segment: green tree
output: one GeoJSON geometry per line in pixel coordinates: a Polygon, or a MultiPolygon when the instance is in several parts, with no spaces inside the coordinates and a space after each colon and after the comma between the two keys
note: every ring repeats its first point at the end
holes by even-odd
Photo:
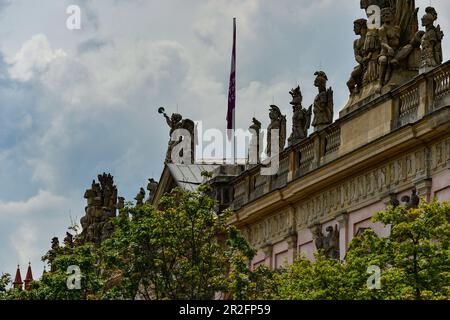
{"type": "Polygon", "coordinates": [[[83,300],[100,299],[102,295],[102,291],[104,283],[101,270],[99,266],[100,259],[99,250],[92,244],[77,245],[73,248],[63,248],[51,263],[55,271],[44,273],[40,281],[36,282],[33,288],[30,292],[32,299],[47,300],[83,300]],[[76,285],[77,270],[79,270],[79,289],[76,285]]]}
{"type": "MultiPolygon", "coordinates": [[[[7,299],[45,299],[56,300],[113,299],[213,299],[216,293],[227,291],[229,287],[230,253],[238,254],[241,247],[231,249],[232,242],[226,241],[229,233],[237,239],[239,232],[228,225],[231,211],[220,214],[215,213],[216,202],[208,196],[209,188],[203,185],[196,192],[187,192],[176,189],[162,198],[158,209],[149,205],[133,207],[129,205],[114,219],[115,227],[113,235],[99,246],[83,244],[75,237],[75,246],[55,246],[42,258],[50,265],[50,271],[44,274],[40,280],[33,283],[33,290],[28,292],[10,290],[7,294],[7,299]],[[81,289],[68,289],[67,280],[70,275],[66,272],[70,266],[78,266],[81,272],[81,289]]],[[[251,252],[250,246],[240,237],[240,244],[251,252]]]]}
{"type": "Polygon", "coordinates": [[[396,208],[390,208],[386,211],[377,213],[373,220],[391,226],[391,235],[387,238],[379,238],[372,231],[367,232],[361,237],[354,240],[351,245],[346,262],[354,271],[361,272],[364,265],[378,265],[382,270],[382,288],[378,294],[384,299],[450,299],[450,293],[450,202],[440,203],[435,201],[429,204],[423,201],[419,208],[408,209],[404,205],[396,208]]]}
{"type": "Polygon", "coordinates": [[[160,210],[148,205],[125,209],[131,216],[131,220],[124,214],[116,220],[116,229],[114,235],[103,244],[104,268],[111,279],[116,279],[116,283],[108,292],[107,297],[112,298],[132,299],[137,296],[143,299],[212,299],[217,292],[224,292],[227,288],[227,277],[229,262],[226,255],[227,245],[224,240],[229,231],[227,223],[229,212],[217,215],[214,209],[216,202],[207,195],[208,188],[202,185],[197,192],[185,192],[177,188],[160,200],[160,210]]]}
{"type": "MultiPolygon", "coordinates": [[[[423,201],[419,208],[408,208],[401,206],[375,214],[373,221],[382,223],[391,228],[390,236],[382,239],[372,230],[368,230],[362,235],[354,238],[350,245],[345,261],[331,260],[318,253],[314,262],[301,258],[292,265],[279,272],[265,272],[265,280],[258,279],[259,283],[271,283],[256,297],[263,299],[302,300],[365,300],[450,299],[450,227],[449,223],[450,211],[450,202],[440,203],[435,201],[429,204],[423,201]],[[381,271],[381,288],[375,289],[368,286],[369,275],[368,268],[376,265],[381,271]]],[[[252,271],[241,268],[239,273],[245,276],[246,281],[245,286],[241,286],[241,293],[248,296],[248,288],[257,286],[257,282],[251,283],[252,271]]]]}
{"type": "Polygon", "coordinates": [[[319,253],[315,255],[316,260],[313,262],[303,258],[298,259],[293,265],[277,276],[279,285],[278,295],[274,298],[286,300],[334,300],[347,299],[349,294],[346,282],[344,266],[340,261],[329,259],[319,253]]]}
{"type": "Polygon", "coordinates": [[[7,273],[3,273],[0,277],[0,294],[4,293],[7,289],[8,286],[11,282],[11,275],[7,273]]]}

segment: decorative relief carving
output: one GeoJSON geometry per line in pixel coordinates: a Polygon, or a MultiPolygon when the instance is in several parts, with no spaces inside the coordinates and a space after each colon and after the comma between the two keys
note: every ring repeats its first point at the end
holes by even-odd
{"type": "Polygon", "coordinates": [[[447,167],[450,161],[450,138],[447,138],[447,139],[440,141],[435,144],[431,146],[431,171],[434,172],[440,169],[445,168],[447,167]]]}
{"type": "Polygon", "coordinates": [[[340,212],[367,200],[379,198],[384,192],[389,191],[404,181],[412,181],[423,177],[427,170],[426,166],[427,152],[431,153],[430,165],[432,172],[447,167],[450,163],[450,137],[431,146],[430,151],[424,148],[410,153],[382,165],[368,172],[341,183],[297,204],[293,209],[283,211],[268,217],[261,221],[249,227],[245,234],[246,238],[257,248],[261,248],[268,243],[276,243],[284,239],[295,230],[300,230],[332,218],[340,212]]]}
{"type": "MultiPolygon", "coordinates": [[[[369,199],[378,197],[383,193],[398,186],[402,181],[411,180],[422,177],[425,172],[425,154],[426,150],[424,148],[387,163],[369,172],[346,181],[330,189],[324,191],[320,194],[311,199],[306,200],[297,207],[296,213],[297,229],[304,228],[327,218],[331,218],[339,211],[361,203],[369,199]]],[[[450,145],[450,138],[445,141],[441,141],[441,145],[450,145]]],[[[446,156],[450,159],[450,150],[446,149],[446,156]]],[[[444,147],[433,146],[432,150],[436,150],[444,147]]],[[[438,156],[433,159],[439,159],[438,156]]],[[[444,154],[444,150],[440,153],[444,154]]],[[[435,153],[438,151],[431,151],[435,153]]]]}
{"type": "Polygon", "coordinates": [[[276,243],[281,241],[291,234],[293,229],[295,231],[295,223],[294,210],[291,211],[284,211],[274,215],[267,217],[263,220],[249,227],[249,232],[248,238],[253,246],[257,248],[261,248],[268,243],[276,243]]]}

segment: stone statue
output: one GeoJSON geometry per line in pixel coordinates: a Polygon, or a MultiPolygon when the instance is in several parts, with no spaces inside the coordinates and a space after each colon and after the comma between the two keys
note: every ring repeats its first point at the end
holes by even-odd
{"type": "Polygon", "coordinates": [[[381,51],[379,59],[380,69],[378,92],[381,93],[381,89],[389,80],[391,76],[392,68],[397,67],[399,63],[397,56],[400,46],[401,30],[399,26],[394,24],[395,20],[394,8],[383,8],[381,12],[382,18],[382,26],[379,31],[381,46],[381,51]]]}
{"type": "Polygon", "coordinates": [[[293,124],[292,133],[288,141],[290,146],[295,144],[307,138],[308,134],[308,130],[311,126],[312,106],[307,110],[302,107],[302,94],[299,86],[296,88],[291,90],[290,93],[292,97],[291,105],[293,106],[293,124]]]}
{"type": "Polygon", "coordinates": [[[252,135],[249,146],[248,163],[251,164],[256,164],[260,163],[260,155],[261,151],[260,146],[260,135],[262,126],[260,121],[259,121],[255,118],[252,119],[252,124],[249,128],[251,135],[252,135]]]}
{"type": "Polygon", "coordinates": [[[117,208],[119,212],[119,216],[124,217],[129,217],[129,213],[128,210],[124,210],[126,209],[125,202],[125,198],[123,197],[119,197],[118,200],[117,208]]]}
{"type": "Polygon", "coordinates": [[[147,190],[149,191],[149,196],[146,202],[148,204],[152,204],[154,198],[156,194],[157,189],[159,184],[152,178],[148,180],[150,181],[149,182],[147,186],[147,190]]]}
{"type": "Polygon", "coordinates": [[[112,234],[113,230],[113,226],[110,220],[115,217],[118,205],[117,202],[117,189],[114,183],[113,177],[109,174],[104,173],[98,176],[98,184],[94,179],[90,189],[86,190],[84,197],[87,201],[87,205],[85,209],[86,214],[80,221],[82,227],[82,231],[80,235],[80,239],[81,243],[89,242],[98,245],[112,234]]]}
{"type": "Polygon", "coordinates": [[[125,198],[123,197],[119,197],[118,200],[117,209],[120,210],[124,209],[125,207],[125,198]]]}
{"type": "Polygon", "coordinates": [[[367,69],[368,63],[371,57],[370,55],[366,55],[365,48],[366,36],[368,31],[367,28],[367,19],[359,19],[354,21],[354,32],[360,38],[354,41],[354,51],[355,59],[358,64],[354,69],[351,75],[350,79],[347,83],[347,85],[351,94],[359,93],[363,85],[363,78],[364,74],[367,69]]]}
{"type": "Polygon", "coordinates": [[[387,84],[398,85],[416,75],[419,67],[419,50],[421,33],[418,33],[418,20],[417,16],[418,10],[415,6],[415,0],[393,0],[389,6],[382,9],[382,26],[379,31],[381,46],[381,51],[379,60],[380,68],[380,73],[376,92],[381,94],[381,88],[387,84]]]}
{"type": "Polygon", "coordinates": [[[397,198],[397,196],[393,193],[394,194],[390,194],[390,198],[388,202],[388,205],[393,206],[391,207],[396,208],[400,205],[400,201],[397,198]]]}
{"type": "Polygon", "coordinates": [[[136,203],[136,207],[140,207],[140,206],[144,205],[144,201],[146,193],[145,192],[144,188],[140,188],[140,190],[136,197],[135,196],[136,203]]]}
{"type": "Polygon", "coordinates": [[[270,105],[270,111],[269,116],[271,121],[268,127],[267,140],[267,149],[266,153],[269,157],[273,155],[272,152],[272,130],[278,130],[279,134],[279,152],[282,152],[286,143],[286,116],[282,114],[280,109],[275,105],[270,105]]]}
{"type": "MultiPolygon", "coordinates": [[[[191,154],[190,158],[191,162],[190,164],[193,164],[195,160],[195,124],[192,120],[188,119],[184,119],[181,115],[176,113],[169,117],[165,112],[164,108],[159,108],[158,112],[163,115],[166,120],[166,122],[170,128],[170,140],[168,146],[165,163],[173,163],[172,154],[173,149],[180,143],[183,141],[183,137],[181,137],[176,141],[172,141],[172,137],[176,130],[183,129],[187,130],[189,132],[191,141],[191,148],[190,152],[191,154]]],[[[184,150],[181,150],[179,155],[182,159],[184,150]]]]}
{"type": "MultiPolygon", "coordinates": [[[[366,86],[373,82],[378,81],[379,77],[379,67],[378,60],[380,55],[381,49],[381,45],[378,30],[376,29],[372,29],[367,31],[363,48],[366,59],[366,68],[363,72],[362,81],[363,81],[362,86],[366,86]]],[[[359,92],[353,92],[355,94],[359,92]]]]}
{"type": "Polygon", "coordinates": [[[54,272],[56,271],[56,267],[53,263],[53,262],[56,257],[61,251],[61,249],[58,237],[54,237],[51,241],[51,248],[42,258],[43,261],[48,261],[50,268],[50,272],[54,272]]]}
{"type": "Polygon", "coordinates": [[[327,235],[323,234],[321,225],[315,225],[312,230],[314,242],[317,249],[318,250],[322,251],[325,256],[331,259],[336,259],[334,260],[340,259],[339,231],[337,224],[333,229],[332,225],[326,228],[327,235]]]}
{"type": "Polygon", "coordinates": [[[337,225],[333,228],[332,226],[327,227],[326,232],[327,230],[327,235],[325,238],[325,255],[330,258],[335,260],[340,259],[340,255],[339,236],[340,236],[339,232],[339,228],[337,225]]]}
{"type": "Polygon", "coordinates": [[[67,232],[66,233],[66,237],[64,239],[64,244],[65,248],[69,248],[70,249],[74,247],[73,235],[71,233],[67,232]]]}
{"type": "Polygon", "coordinates": [[[401,198],[401,201],[406,204],[405,205],[407,209],[416,208],[418,208],[420,203],[420,198],[417,194],[417,190],[414,188],[412,191],[412,192],[411,196],[405,196],[401,198]]]}
{"type": "Polygon", "coordinates": [[[421,70],[426,71],[439,65],[443,62],[442,44],[442,40],[444,36],[443,32],[441,30],[440,25],[434,27],[434,23],[437,19],[438,15],[436,11],[433,7],[426,7],[426,13],[422,19],[422,26],[425,27],[425,31],[422,36],[421,41],[421,45],[420,66],[421,70]]]}
{"type": "Polygon", "coordinates": [[[318,224],[319,225],[314,226],[312,230],[311,229],[315,245],[317,250],[323,250],[324,248],[324,242],[325,238],[322,231],[322,226],[318,224]]]}
{"type": "MultiPolygon", "coordinates": [[[[361,33],[360,38],[354,43],[355,57],[358,62],[358,66],[353,71],[348,84],[350,92],[350,98],[340,115],[347,114],[361,105],[361,102],[366,102],[380,94],[384,93],[408,81],[419,73],[421,34],[422,32],[418,32],[418,10],[415,5],[415,0],[363,0],[359,2],[362,9],[367,10],[369,6],[376,5],[381,9],[381,25],[379,29],[367,23],[367,29],[361,29],[362,20],[357,20],[355,27],[355,33],[361,33]]],[[[368,18],[373,19],[372,12],[366,11],[368,18]]]]}
{"type": "Polygon", "coordinates": [[[319,92],[315,99],[313,107],[314,117],[313,126],[315,129],[315,131],[319,131],[332,124],[333,123],[334,109],[333,92],[332,88],[327,89],[326,85],[328,80],[327,75],[323,71],[319,71],[315,73],[316,78],[314,84],[318,88],[319,92]]]}
{"type": "Polygon", "coordinates": [[[392,0],[361,0],[360,3],[361,10],[362,9],[367,10],[369,6],[374,5],[376,5],[382,9],[386,7],[390,7],[392,2],[392,0]]]}

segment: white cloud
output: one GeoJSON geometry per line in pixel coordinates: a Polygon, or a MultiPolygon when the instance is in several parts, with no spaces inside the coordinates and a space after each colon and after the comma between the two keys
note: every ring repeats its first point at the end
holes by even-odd
{"type": "Polygon", "coordinates": [[[11,246],[15,251],[18,258],[18,263],[23,265],[28,261],[39,259],[40,254],[39,253],[37,245],[37,232],[36,227],[29,223],[24,223],[19,226],[9,237],[11,246]]]}
{"type": "Polygon", "coordinates": [[[23,267],[31,260],[35,276],[39,276],[42,269],[43,265],[40,259],[50,247],[50,241],[53,236],[62,236],[70,223],[70,212],[81,209],[70,198],[66,198],[41,190],[35,195],[23,201],[0,201],[0,242],[2,247],[0,251],[0,272],[14,272],[17,262],[23,267]]]}
{"type": "Polygon", "coordinates": [[[12,66],[9,70],[11,78],[15,80],[28,81],[32,79],[35,74],[45,71],[49,64],[55,60],[66,56],[66,53],[61,49],[52,50],[47,38],[44,34],[37,34],[23,44],[22,48],[19,51],[13,58],[8,61],[12,66]]]}
{"type": "Polygon", "coordinates": [[[10,202],[0,201],[0,218],[3,219],[13,217],[32,216],[36,214],[44,213],[47,211],[52,211],[56,208],[62,208],[66,204],[66,200],[59,196],[54,195],[47,191],[40,190],[38,194],[24,201],[14,202],[10,202]]]}

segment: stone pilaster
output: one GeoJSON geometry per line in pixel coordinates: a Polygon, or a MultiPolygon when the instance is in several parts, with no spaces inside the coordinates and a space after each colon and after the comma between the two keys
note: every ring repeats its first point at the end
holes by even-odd
{"type": "Polygon", "coordinates": [[[337,223],[338,221],[339,227],[339,233],[340,259],[344,261],[346,254],[348,246],[348,222],[349,218],[347,212],[342,212],[344,213],[340,213],[336,218],[337,223]]]}
{"type": "Polygon", "coordinates": [[[431,195],[432,185],[432,180],[431,178],[429,179],[425,179],[417,181],[414,182],[417,192],[420,197],[425,197],[426,201],[429,202],[431,201],[432,193],[431,195]]]}
{"type": "Polygon", "coordinates": [[[294,231],[289,234],[285,240],[288,246],[288,249],[291,253],[291,258],[293,263],[298,256],[298,235],[296,231],[294,231]]]}
{"type": "Polygon", "coordinates": [[[274,268],[273,261],[273,245],[271,244],[266,244],[262,249],[265,255],[265,264],[270,268],[274,268]]]}

